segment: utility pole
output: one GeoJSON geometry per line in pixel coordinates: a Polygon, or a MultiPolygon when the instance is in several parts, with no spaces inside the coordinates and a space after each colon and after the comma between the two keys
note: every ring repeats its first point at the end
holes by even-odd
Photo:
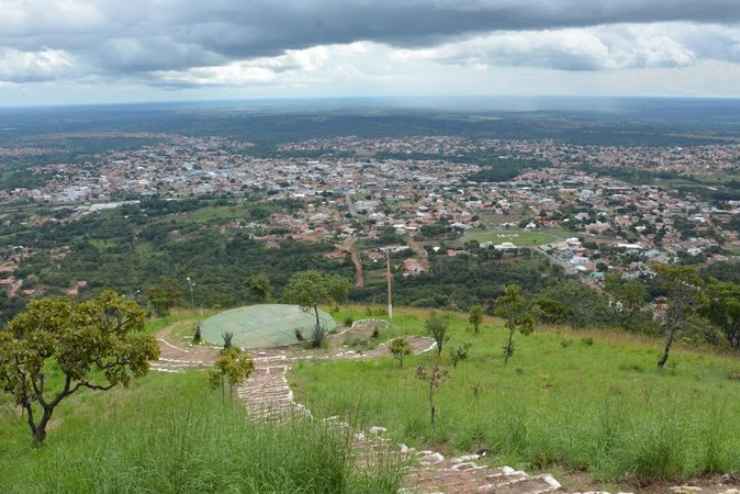
{"type": "Polygon", "coordinates": [[[392,279],[390,263],[390,253],[388,249],[385,249],[386,261],[386,267],[387,289],[387,293],[388,313],[389,319],[392,320],[393,316],[392,293],[392,279]]]}
{"type": "MultiPolygon", "coordinates": [[[[194,296],[194,284],[190,276],[187,276],[186,280],[187,280],[189,287],[191,298],[191,307],[194,311],[195,307],[194,296]]],[[[202,316],[202,312],[201,310],[201,314],[202,316]]]]}

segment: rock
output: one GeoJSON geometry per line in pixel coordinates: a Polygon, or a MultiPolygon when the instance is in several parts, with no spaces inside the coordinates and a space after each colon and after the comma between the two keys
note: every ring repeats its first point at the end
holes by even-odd
{"type": "Polygon", "coordinates": [[[680,486],[675,486],[668,489],[674,494],[693,494],[697,493],[702,492],[703,488],[696,486],[682,485],[680,486]]]}
{"type": "Polygon", "coordinates": [[[387,432],[387,428],[378,426],[374,426],[369,428],[370,433],[378,435],[387,432]]]}
{"type": "Polygon", "coordinates": [[[430,454],[426,454],[421,460],[421,463],[428,464],[436,464],[440,463],[444,461],[444,456],[438,452],[434,452],[430,454]]]}
{"type": "Polygon", "coordinates": [[[470,455],[465,455],[452,459],[453,463],[462,463],[474,461],[479,459],[481,455],[475,454],[468,454],[470,455]]]}

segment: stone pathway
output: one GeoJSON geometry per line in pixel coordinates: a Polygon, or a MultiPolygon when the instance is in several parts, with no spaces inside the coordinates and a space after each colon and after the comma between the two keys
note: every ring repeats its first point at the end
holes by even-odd
{"type": "MultiPolygon", "coordinates": [[[[396,451],[410,463],[401,493],[408,494],[456,493],[463,494],[493,493],[508,494],[543,494],[560,490],[560,484],[550,475],[530,476],[524,472],[507,467],[493,469],[475,462],[481,458],[477,455],[470,455],[454,458],[445,458],[441,453],[429,450],[417,451],[404,445],[395,446],[383,436],[385,429],[381,427],[372,427],[368,431],[354,434],[354,449],[360,459],[377,450],[396,451]]],[[[251,416],[258,420],[279,420],[286,417],[311,416],[310,410],[296,402],[287,380],[287,374],[292,364],[299,360],[322,359],[365,359],[387,354],[387,346],[381,345],[372,351],[361,353],[350,351],[337,352],[331,355],[301,355],[278,349],[255,353],[255,371],[247,382],[237,389],[238,396],[245,404],[251,416]]],[[[430,338],[414,337],[409,339],[412,348],[416,354],[433,350],[436,346],[430,338]]],[[[326,419],[339,427],[350,428],[347,424],[337,417],[326,419]]]]}
{"type": "MultiPolygon", "coordinates": [[[[553,492],[564,492],[559,482],[549,474],[531,475],[507,466],[494,468],[480,463],[481,457],[476,454],[447,458],[439,452],[428,450],[418,451],[403,444],[394,444],[384,436],[385,428],[376,426],[353,434],[353,448],[357,463],[369,462],[376,452],[397,453],[409,464],[399,494],[542,494],[553,492]]],[[[255,369],[249,379],[237,389],[237,395],[248,409],[250,417],[256,420],[280,421],[290,417],[312,417],[310,410],[296,401],[286,378],[291,367],[297,361],[377,358],[388,354],[387,344],[383,344],[370,351],[362,352],[338,348],[323,353],[294,347],[276,348],[253,352],[255,369]]],[[[160,337],[161,359],[152,363],[152,370],[164,372],[181,372],[188,369],[209,369],[219,350],[207,347],[182,348],[160,337]]],[[[667,488],[666,493],[678,494],[703,492],[707,494],[740,494],[740,490],[733,488],[703,489],[687,486],[667,488]]],[[[415,355],[433,350],[436,346],[430,338],[416,336],[407,338],[415,355]]],[[[324,420],[350,432],[351,426],[338,417],[330,417],[324,420]]],[[[572,494],[610,494],[602,491],[590,491],[572,494]]]]}

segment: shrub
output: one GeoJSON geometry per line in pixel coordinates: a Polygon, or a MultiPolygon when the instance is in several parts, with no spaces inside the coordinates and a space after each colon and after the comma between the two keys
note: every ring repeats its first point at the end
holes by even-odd
{"type": "Polygon", "coordinates": [[[399,361],[400,367],[403,367],[404,360],[406,356],[410,355],[411,351],[411,348],[406,338],[400,337],[391,341],[389,349],[394,358],[399,361]]]}
{"type": "Polygon", "coordinates": [[[200,322],[197,322],[195,328],[195,332],[193,338],[193,343],[196,344],[200,344],[202,340],[202,331],[200,322]]]}
{"type": "Polygon", "coordinates": [[[453,367],[457,367],[458,363],[468,358],[468,353],[471,346],[469,342],[464,344],[458,345],[450,351],[450,357],[453,367]]]}

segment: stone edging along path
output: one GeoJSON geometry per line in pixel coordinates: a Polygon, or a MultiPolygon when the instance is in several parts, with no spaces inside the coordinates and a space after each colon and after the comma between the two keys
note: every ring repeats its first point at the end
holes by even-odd
{"type": "MultiPolygon", "coordinates": [[[[396,449],[404,458],[412,460],[404,479],[404,487],[398,492],[406,494],[459,493],[543,494],[560,490],[560,484],[550,475],[529,476],[524,472],[508,467],[493,469],[476,463],[480,455],[469,455],[448,459],[438,452],[428,450],[418,451],[400,443],[396,449]]],[[[365,359],[387,354],[387,345],[381,345],[376,349],[362,354],[354,351],[339,352],[329,356],[293,355],[286,351],[274,350],[255,353],[255,370],[248,380],[236,392],[254,418],[265,420],[276,420],[288,416],[311,416],[310,410],[296,402],[287,380],[287,373],[295,361],[318,359],[365,359]]],[[[352,446],[360,458],[366,452],[386,448],[392,451],[394,447],[389,440],[383,437],[384,428],[376,426],[365,432],[354,433],[352,446]]],[[[410,337],[409,341],[414,353],[418,354],[433,350],[436,346],[432,339],[421,337],[410,337]]],[[[325,420],[343,428],[351,427],[338,417],[331,417],[325,420]]]]}
{"type": "MultiPolygon", "coordinates": [[[[476,463],[481,457],[476,454],[447,458],[438,452],[430,450],[418,451],[403,444],[395,445],[384,436],[385,428],[376,426],[365,431],[353,434],[353,447],[358,459],[367,458],[372,452],[380,450],[399,454],[405,459],[410,460],[399,494],[544,494],[552,492],[564,492],[557,480],[548,474],[532,476],[509,467],[494,468],[476,463]]],[[[247,381],[237,388],[237,394],[255,420],[279,420],[286,417],[312,416],[310,410],[296,401],[287,379],[291,366],[298,361],[378,358],[388,354],[387,344],[382,344],[375,349],[363,353],[350,350],[336,350],[323,354],[295,348],[278,348],[252,352],[255,370],[247,381]]],[[[151,364],[152,370],[175,373],[190,369],[205,369],[210,367],[218,352],[215,348],[201,347],[182,348],[160,336],[159,340],[162,353],[160,360],[151,364]]],[[[414,354],[421,354],[432,350],[437,346],[430,338],[414,336],[408,338],[414,354]]],[[[678,494],[703,491],[689,486],[670,487],[666,492],[678,494]]],[[[338,417],[328,417],[325,421],[339,427],[349,430],[351,426],[338,417]]],[[[719,490],[723,494],[740,494],[739,489],[719,490]]],[[[610,494],[606,492],[591,491],[577,494],[610,494]]]]}

